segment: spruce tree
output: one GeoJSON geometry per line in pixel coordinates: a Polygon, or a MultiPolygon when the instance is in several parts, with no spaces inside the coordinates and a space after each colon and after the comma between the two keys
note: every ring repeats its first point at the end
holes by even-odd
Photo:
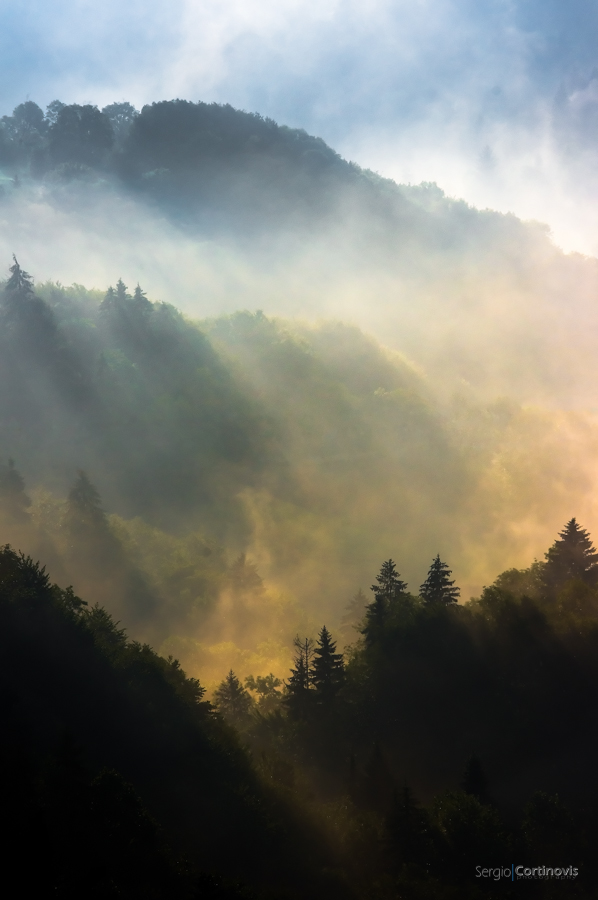
{"type": "Polygon", "coordinates": [[[222,716],[236,726],[241,727],[250,721],[250,711],[253,702],[249,694],[242,686],[239,679],[231,669],[214,693],[215,704],[222,716]]]}
{"type": "Polygon", "coordinates": [[[343,655],[336,652],[336,645],[326,627],[324,625],[320,632],[314,654],[312,669],[312,676],[316,697],[316,701],[320,706],[330,707],[334,701],[344,681],[344,670],[343,655]]]}
{"type": "Polygon", "coordinates": [[[128,292],[128,288],[124,283],[120,277],[117,283],[115,296],[118,306],[122,307],[126,306],[127,302],[132,299],[128,292]]]}
{"type": "Polygon", "coordinates": [[[402,581],[393,560],[389,559],[382,564],[380,571],[376,578],[377,584],[370,586],[375,599],[367,605],[364,626],[362,630],[367,642],[371,644],[376,643],[382,637],[389,615],[400,599],[407,595],[407,584],[402,581]]]}
{"type": "Polygon", "coordinates": [[[10,275],[5,286],[5,290],[8,296],[12,298],[23,298],[33,296],[34,292],[33,279],[31,275],[21,268],[14,253],[13,256],[14,263],[9,269],[10,275]]]}
{"type": "Polygon", "coordinates": [[[391,558],[382,564],[380,572],[376,577],[377,584],[370,587],[376,597],[380,595],[386,599],[389,604],[391,604],[405,594],[407,590],[407,584],[401,580],[400,576],[396,569],[396,565],[391,558]]]}
{"type": "Polygon", "coordinates": [[[138,283],[135,289],[133,297],[133,308],[139,313],[143,315],[150,313],[153,309],[152,303],[147,298],[147,296],[138,283]]]}
{"type": "Polygon", "coordinates": [[[598,577],[598,555],[587,531],[579,526],[574,517],[566,525],[559,537],[545,555],[546,561],[543,568],[543,580],[546,587],[551,591],[558,591],[568,580],[579,579],[592,586],[596,584],[598,577]]]}
{"type": "Polygon", "coordinates": [[[420,586],[420,595],[426,603],[436,604],[440,603],[444,604],[448,604],[457,602],[460,594],[459,588],[454,586],[455,584],[454,580],[449,580],[452,573],[447,564],[441,561],[439,555],[436,556],[430,567],[426,581],[420,586]]]}
{"type": "Polygon", "coordinates": [[[105,313],[114,310],[116,306],[116,293],[113,287],[109,285],[109,287],[100,306],[100,311],[105,313]]]}
{"type": "Polygon", "coordinates": [[[312,674],[313,642],[310,638],[300,639],[298,635],[293,641],[296,652],[294,658],[294,666],[291,670],[291,674],[285,685],[286,689],[284,699],[285,704],[292,718],[299,719],[305,719],[308,715],[312,705],[313,694],[312,685],[312,674]]]}

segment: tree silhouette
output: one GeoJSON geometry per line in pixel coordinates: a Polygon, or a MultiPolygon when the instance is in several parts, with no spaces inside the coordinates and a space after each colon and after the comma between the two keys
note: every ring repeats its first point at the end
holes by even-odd
{"type": "Polygon", "coordinates": [[[314,653],[312,668],[312,675],[316,696],[316,702],[328,709],[336,697],[344,681],[344,672],[343,655],[336,652],[336,645],[326,627],[322,626],[314,653]]]}
{"type": "Polygon", "coordinates": [[[215,705],[225,719],[226,719],[239,728],[248,723],[252,700],[249,694],[243,687],[238,678],[231,669],[214,693],[215,705]]]}
{"type": "Polygon", "coordinates": [[[291,670],[291,674],[286,684],[286,690],[284,701],[292,718],[305,720],[312,705],[312,678],[313,642],[310,638],[300,639],[298,635],[293,641],[296,652],[294,659],[294,666],[291,670]]]}
{"type": "Polygon", "coordinates": [[[407,588],[407,584],[400,579],[400,576],[396,569],[396,565],[391,558],[382,564],[379,574],[376,577],[377,584],[372,586],[371,589],[375,595],[384,597],[390,604],[406,593],[407,588]]]}
{"type": "Polygon", "coordinates": [[[377,643],[382,636],[390,613],[399,600],[407,595],[407,584],[402,581],[393,560],[389,559],[382,564],[380,571],[376,578],[377,584],[370,586],[374,594],[374,600],[367,605],[364,625],[361,630],[369,644],[377,643]]]}
{"type": "Polygon", "coordinates": [[[10,276],[5,285],[5,290],[9,297],[23,298],[33,296],[34,292],[34,284],[32,276],[21,267],[15,255],[13,253],[13,265],[9,267],[10,276]]]}
{"type": "Polygon", "coordinates": [[[258,708],[261,713],[268,713],[272,712],[278,708],[282,695],[279,689],[283,682],[272,673],[266,676],[258,676],[255,678],[251,675],[245,679],[245,687],[258,695],[258,708]]]}
{"type": "Polygon", "coordinates": [[[568,581],[579,578],[587,584],[595,585],[598,578],[598,555],[587,531],[579,526],[574,517],[566,525],[559,537],[545,555],[546,561],[544,566],[543,577],[545,585],[552,591],[557,591],[568,581]]]}
{"type": "Polygon", "coordinates": [[[459,588],[454,586],[455,584],[454,580],[449,580],[452,573],[447,564],[441,561],[439,555],[436,556],[430,567],[426,580],[420,587],[420,595],[426,603],[442,603],[447,604],[457,602],[460,594],[459,588]]]}

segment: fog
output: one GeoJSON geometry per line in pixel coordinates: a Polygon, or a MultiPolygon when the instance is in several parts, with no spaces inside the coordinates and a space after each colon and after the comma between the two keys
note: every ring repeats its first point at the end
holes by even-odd
{"type": "Polygon", "coordinates": [[[382,560],[392,557],[416,594],[436,553],[448,560],[466,601],[506,569],[540,559],[565,521],[575,515],[591,532],[596,526],[596,328],[597,259],[559,250],[546,226],[453,200],[434,184],[399,185],[346,162],[320,141],[227,108],[160,103],[132,117],[131,130],[109,156],[94,157],[84,143],[76,150],[87,163],[60,162],[52,131],[42,154],[19,168],[7,151],[0,201],[0,253],[9,264],[12,253],[34,275],[42,307],[31,306],[31,325],[7,326],[1,443],[2,459],[14,458],[31,497],[29,533],[5,525],[3,538],[45,560],[59,582],[110,608],[134,634],[179,657],[189,671],[215,682],[230,665],[247,674],[284,674],[294,634],[313,633],[325,622],[344,643],[357,636],[342,618],[358,588],[367,591],[382,560]],[[67,498],[81,468],[101,495],[88,545],[75,553],[72,502],[67,498]],[[251,589],[233,573],[242,553],[257,580],[251,589]],[[188,135],[220,134],[215,156],[209,144],[194,145],[188,135]],[[137,284],[154,303],[132,295],[137,284]],[[95,546],[104,565],[92,564],[95,546]]]}

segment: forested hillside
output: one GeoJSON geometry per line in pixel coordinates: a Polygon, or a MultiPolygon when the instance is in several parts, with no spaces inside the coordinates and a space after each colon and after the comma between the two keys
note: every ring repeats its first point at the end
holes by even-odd
{"type": "Polygon", "coordinates": [[[30,276],[14,261],[1,300],[0,440],[4,452],[2,538],[50,564],[55,579],[108,606],[126,625],[212,680],[227,666],[242,664],[257,674],[284,673],[293,636],[324,613],[336,629],[350,598],[367,584],[380,556],[401,550],[407,582],[419,583],[437,551],[450,560],[466,599],[506,563],[523,564],[538,545],[536,533],[549,533],[570,513],[572,498],[583,515],[591,511],[591,497],[585,497],[588,434],[572,415],[556,419],[505,401],[483,406],[460,400],[447,410],[420,372],[352,327],[330,322],[313,327],[244,312],[194,324],[167,304],[149,301],[140,287],[130,290],[121,282],[104,293],[49,284],[36,289],[30,276]]]}
{"type": "Polygon", "coordinates": [[[15,252],[41,277],[104,287],[121,275],[127,283],[143,282],[158,296],[197,318],[249,308],[274,316],[337,319],[355,324],[413,360],[448,395],[458,389],[488,401],[498,394],[554,408],[594,409],[590,384],[596,374],[592,338],[598,325],[594,298],[598,289],[596,261],[557,250],[545,226],[488,210],[478,210],[444,194],[435,184],[398,185],[343,159],[318,138],[228,106],[175,100],[153,103],[138,111],[125,102],[103,108],[51,103],[45,113],[32,101],[21,104],[0,122],[0,251],[15,252]]]}
{"type": "Polygon", "coordinates": [[[361,900],[444,900],[504,896],[523,887],[476,877],[476,866],[556,866],[568,885],[534,880],[529,896],[595,896],[597,701],[598,558],[589,533],[597,520],[595,458],[598,441],[594,404],[597,262],[559,253],[541,227],[448,199],[433,185],[399,187],[344,160],[317,138],[227,106],[170,101],[134,110],[130,105],[38,107],[29,100],[1,120],[0,147],[2,228],[17,245],[0,290],[0,683],[3,788],[11,823],[7,870],[25,872],[32,892],[59,897],[354,898],[361,900]],[[112,274],[83,284],[37,283],[27,271],[43,249],[56,267],[99,254],[112,274]],[[167,302],[140,275],[159,271],[167,302]]]}

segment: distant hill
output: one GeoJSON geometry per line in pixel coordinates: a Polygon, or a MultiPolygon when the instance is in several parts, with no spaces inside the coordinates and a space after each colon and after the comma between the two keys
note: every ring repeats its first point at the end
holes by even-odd
{"type": "Polygon", "coordinates": [[[139,113],[128,103],[110,104],[102,112],[93,106],[50,104],[46,113],[29,100],[0,122],[0,250],[28,255],[35,270],[62,281],[104,285],[122,275],[129,281],[142,280],[156,294],[197,318],[247,307],[273,315],[336,318],[356,324],[420,365],[445,393],[464,388],[485,399],[507,394],[518,400],[565,408],[594,408],[595,338],[597,323],[598,264],[576,254],[565,255],[552,244],[547,227],[450,199],[435,184],[398,185],[343,159],[320,139],[229,106],[174,100],[146,105],[139,113]]]}

